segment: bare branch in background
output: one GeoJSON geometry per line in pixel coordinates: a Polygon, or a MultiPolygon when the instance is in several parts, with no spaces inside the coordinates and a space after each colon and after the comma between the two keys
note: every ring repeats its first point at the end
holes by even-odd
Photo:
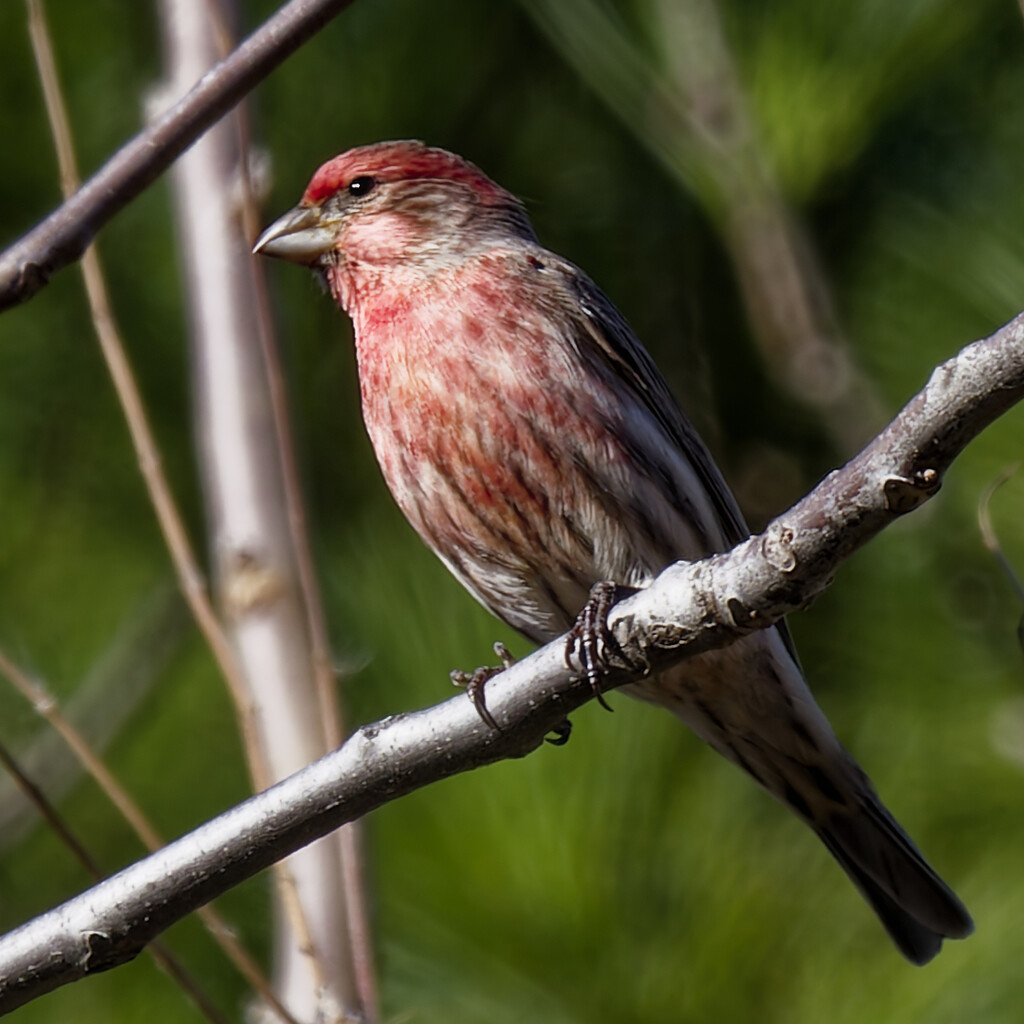
{"type": "MultiPolygon", "coordinates": [[[[154,437],[112,313],[100,263],[94,245],[83,254],[82,270],[94,326],[124,412],[157,517],[178,572],[181,588],[235,698],[241,732],[253,777],[259,783],[267,776],[266,760],[254,729],[253,706],[232,650],[209,602],[203,579],[161,464],[154,437]]],[[[52,701],[7,659],[0,657],[0,667],[25,696],[39,708],[151,851],[163,842],[128,795],[76,730],[60,715],[52,701]]],[[[77,187],[78,177],[72,139],[41,0],[27,0],[30,34],[60,166],[62,189],[68,195],[77,187]]],[[[292,1019],[272,993],[259,968],[234,937],[231,929],[211,907],[201,912],[202,922],[238,969],[285,1021],[292,1019]]],[[[190,992],[193,984],[185,977],[190,992]]]]}
{"type": "MultiPolygon", "coordinates": [[[[310,595],[319,616],[319,601],[308,555],[305,576],[296,553],[306,538],[295,539],[292,526],[304,520],[289,439],[281,435],[287,416],[265,292],[243,226],[248,178],[242,128],[237,112],[210,131],[175,165],[173,179],[183,270],[187,288],[196,429],[218,603],[239,659],[255,713],[261,753],[272,782],[288,776],[339,744],[341,729],[332,676],[318,685],[312,637],[327,647],[323,622],[311,625],[310,595]]],[[[365,915],[348,907],[345,879],[359,877],[343,863],[354,848],[351,835],[337,834],[303,850],[278,871],[274,987],[293,1015],[304,1021],[376,1020],[375,995],[368,947],[357,952],[349,932],[349,920],[364,921],[365,915]]],[[[171,102],[216,60],[223,27],[210,0],[162,0],[160,8],[171,102]]],[[[350,892],[361,909],[364,896],[358,887],[350,892]]],[[[369,945],[368,926],[362,923],[362,942],[369,945]]],[[[249,221],[255,231],[255,215],[249,202],[249,221]]]]}
{"type": "MultiPolygon", "coordinates": [[[[84,770],[95,782],[127,822],[146,848],[152,853],[164,845],[164,841],[142,810],[88,742],[63,714],[57,701],[41,683],[30,677],[0,648],[0,671],[51,726],[84,770]]],[[[197,909],[196,913],[211,936],[249,984],[262,996],[280,1019],[288,1024],[298,1024],[277,999],[257,963],[237,939],[233,929],[212,905],[197,909]]],[[[51,804],[19,768],[11,762],[9,769],[38,811],[94,878],[100,880],[104,874],[66,828],[51,804]]],[[[194,983],[181,969],[172,964],[169,973],[176,978],[180,976],[191,995],[194,983]]],[[[171,954],[161,949],[159,953],[169,960],[171,954]]],[[[194,997],[202,1004],[204,998],[194,997]]]]}
{"type": "Polygon", "coordinates": [[[651,54],[606,7],[591,0],[522,0],[524,6],[574,69],[679,182],[692,191],[718,229],[731,256],[744,299],[750,331],[775,382],[817,411],[839,452],[846,455],[856,451],[884,422],[879,400],[852,357],[837,325],[826,280],[797,217],[783,199],[751,118],[713,0],[650,0],[651,38],[659,41],[657,53],[651,54]]]}
{"type": "MultiPolygon", "coordinates": [[[[979,527],[984,545],[993,556],[1009,583],[1018,601],[1024,607],[1024,582],[1004,552],[991,519],[991,501],[997,490],[1010,479],[1018,470],[1020,466],[1013,466],[1004,471],[986,490],[979,501],[978,512],[979,527]]],[[[1017,637],[1019,645],[1024,652],[1024,613],[1017,625],[1017,637]]]]}
{"type": "MultiPolygon", "coordinates": [[[[243,739],[257,785],[265,773],[257,769],[258,751],[254,739],[251,708],[235,655],[226,638],[209,599],[204,578],[162,466],[160,452],[111,307],[96,247],[89,245],[82,257],[82,272],[94,328],[128,426],[139,467],[177,575],[180,589],[229,687],[238,712],[243,739]]],[[[72,194],[79,180],[72,139],[43,15],[37,0],[29,0],[29,28],[57,154],[64,194],[72,194]]]]}
{"type": "Polygon", "coordinates": [[[53,273],[80,258],[100,228],[157,178],[196,139],[290,55],[354,0],[290,0],[237,48],[229,57],[210,69],[178,103],[122,147],[84,186],[36,227],[0,255],[0,310],[25,301],[46,285],[53,273]]]}
{"type": "MultiPolygon", "coordinates": [[[[170,586],[163,586],[150,597],[142,600],[83,679],[76,681],[72,693],[63,705],[64,719],[83,737],[93,750],[102,751],[124,726],[156,684],[173,654],[178,650],[190,622],[179,594],[170,586]]],[[[82,775],[81,765],[61,739],[49,726],[44,726],[17,754],[26,773],[54,799],[60,799],[82,775]]],[[[13,847],[38,820],[19,790],[0,779],[0,848],[13,847]]]]}
{"type": "MultiPolygon", "coordinates": [[[[5,748],[0,743],[0,763],[53,831],[85,870],[96,881],[101,880],[104,876],[97,863],[73,833],[40,788],[28,776],[5,748]]],[[[214,1024],[228,1024],[226,1017],[222,1015],[196,981],[163,943],[158,940],[149,945],[147,951],[193,1002],[201,1014],[214,1024]]],[[[9,674],[9,667],[4,665],[5,658],[0,653],[0,668],[9,674]]]]}
{"type": "MultiPolygon", "coordinates": [[[[587,682],[573,679],[564,662],[565,640],[558,640],[508,669],[487,687],[487,706],[501,730],[484,725],[471,702],[461,696],[428,710],[397,716],[359,730],[342,748],[105,882],[0,939],[0,1012],[6,1012],[53,988],[128,960],[156,935],[187,912],[328,831],[416,788],[504,757],[524,756],[593,695],[587,682]]],[[[828,586],[843,561],[896,519],[919,506],[939,490],[943,474],[962,449],[997,417],[1024,398],[1024,312],[989,338],[971,345],[935,370],[926,386],[855,459],[823,480],[806,498],[733,551],[670,567],[649,587],[616,606],[610,616],[611,629],[628,654],[657,671],[700,652],[725,645],[803,606],[828,586]]],[[[641,674],[612,667],[601,684],[609,689],[641,674]]]]}
{"type": "MultiPolygon", "coordinates": [[[[95,256],[91,251],[86,255],[84,266],[90,298],[99,334],[132,429],[132,433],[162,526],[176,560],[183,589],[196,617],[232,687],[244,730],[249,733],[246,747],[254,777],[261,788],[270,779],[294,770],[328,749],[324,723],[337,722],[337,713],[329,710],[327,697],[320,697],[316,709],[307,705],[304,713],[305,727],[290,731],[282,725],[292,716],[281,712],[282,707],[298,708],[295,680],[310,674],[296,671],[294,660],[278,663],[267,657],[258,637],[248,649],[251,656],[247,669],[257,665],[265,671],[273,666],[272,678],[278,680],[288,679],[292,685],[287,701],[281,701],[282,694],[278,693],[277,700],[269,702],[268,720],[274,721],[277,736],[286,736],[289,749],[267,775],[252,730],[252,711],[250,695],[245,690],[243,675],[207,601],[201,573],[195,561],[165,480],[160,471],[160,461],[151,432],[146,421],[141,399],[117,335],[95,256]]],[[[330,933],[344,930],[346,915],[344,902],[327,900],[324,894],[331,887],[326,880],[333,875],[339,875],[352,884],[359,871],[349,866],[343,868],[333,861],[342,859],[338,850],[331,850],[331,865],[321,865],[328,871],[309,883],[295,883],[299,889],[305,888],[312,894],[307,901],[322,923],[321,936],[306,935],[294,942],[286,942],[283,948],[292,950],[299,962],[310,963],[309,951],[326,947],[325,955],[330,963],[344,963],[348,957],[332,955],[338,948],[345,949],[347,941],[328,941],[330,933]],[[304,952],[295,954],[297,948],[304,952]]],[[[229,553],[233,559],[230,584],[221,590],[237,595],[246,590],[245,601],[252,601],[250,621],[262,619],[261,598],[267,596],[267,591],[253,592],[254,583],[259,588],[273,581],[273,573],[263,575],[263,566],[251,562],[248,557],[257,549],[238,545],[229,553]]],[[[62,176],[66,192],[72,192],[77,183],[67,126],[61,123],[59,99],[52,84],[48,89],[47,97],[62,156],[62,176]]],[[[279,17],[291,10],[297,19],[301,13],[307,31],[318,15],[326,19],[325,11],[339,9],[346,4],[293,3],[268,24],[277,23],[279,17]]],[[[314,979],[305,978],[303,984],[285,985],[288,990],[330,993],[324,983],[333,972],[328,969],[314,979]]],[[[292,639],[308,639],[302,628],[302,603],[300,597],[290,612],[292,639]]],[[[197,79],[213,62],[215,55],[208,46],[205,59],[192,64],[184,87],[197,79]]],[[[255,449],[261,452],[260,461],[283,444],[271,432],[258,440],[255,449]]],[[[362,950],[359,957],[362,969],[364,997],[368,991],[372,996],[372,977],[369,973],[369,956],[362,950]]],[[[230,79],[234,63],[229,59],[220,65],[215,75],[207,77],[190,95],[193,101],[205,82],[223,75],[230,79]]],[[[280,531],[281,542],[277,552],[292,557],[287,528],[280,531]]],[[[252,261],[244,241],[238,252],[250,276],[252,261]]],[[[238,478],[225,476],[227,494],[246,501],[246,495],[233,492],[232,488],[238,478]]],[[[157,122],[157,127],[168,124],[168,117],[187,106],[187,98],[157,122]]],[[[354,845],[352,837],[347,835],[341,840],[332,840],[331,846],[344,842],[351,858],[354,845]]],[[[233,189],[237,189],[239,179],[236,161],[231,171],[233,189]]],[[[245,347],[252,348],[252,338],[261,336],[252,328],[245,339],[245,347]]],[[[288,45],[289,32],[277,33],[277,43],[288,45]]],[[[279,483],[281,474],[278,466],[276,474],[265,474],[266,479],[279,483]]],[[[251,379],[243,392],[248,403],[252,401],[251,379]]],[[[237,236],[236,209],[233,205],[229,215],[237,236]]],[[[341,730],[335,725],[330,728],[330,740],[334,741],[341,730]]],[[[363,920],[361,928],[364,943],[368,943],[368,929],[363,920]]],[[[286,975],[297,977],[303,972],[294,966],[286,975]]],[[[291,578],[296,574],[292,570],[278,577],[279,581],[291,578]]],[[[248,310],[253,308],[253,295],[244,300],[248,310]]],[[[251,479],[257,479],[265,467],[259,466],[251,479]]],[[[242,47],[255,45],[259,33],[242,47]]],[[[359,1000],[344,998],[342,1004],[354,1004],[359,1000]]],[[[309,633],[322,638],[323,633],[310,629],[309,633]]],[[[339,892],[345,886],[338,883],[332,887],[339,892]]],[[[293,523],[296,519],[294,511],[289,518],[293,523]]],[[[305,591],[309,593],[309,584],[306,580],[305,591]]],[[[237,199],[237,192],[232,192],[232,199],[237,199]]],[[[265,404],[266,386],[262,390],[265,404]]],[[[43,77],[54,82],[52,75],[43,77]]],[[[358,914],[354,914],[357,921],[362,921],[358,914]]],[[[206,195],[216,195],[213,190],[206,195]]],[[[260,700],[266,705],[265,696],[260,700]]]]}
{"type": "MultiPolygon", "coordinates": [[[[288,405],[287,389],[275,335],[263,261],[250,261],[255,284],[260,345],[264,363],[281,472],[282,495],[286,509],[300,594],[299,602],[305,615],[313,677],[327,750],[338,748],[346,735],[338,693],[339,676],[333,655],[313,554],[288,405]]],[[[361,826],[356,822],[338,831],[344,907],[346,914],[355,984],[366,1021],[379,1018],[379,998],[373,947],[361,826]]],[[[251,171],[254,165],[247,108],[243,102],[236,111],[239,136],[242,230],[249,251],[263,229],[251,171]]],[[[225,26],[216,26],[221,58],[231,51],[232,40],[225,26]]],[[[212,17],[216,18],[216,4],[208,4],[212,17]]]]}

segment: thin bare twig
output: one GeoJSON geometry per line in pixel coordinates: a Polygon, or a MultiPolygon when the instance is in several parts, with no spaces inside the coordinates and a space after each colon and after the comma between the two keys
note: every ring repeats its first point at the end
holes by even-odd
{"type": "MultiPolygon", "coordinates": [[[[227,682],[238,709],[245,746],[249,752],[255,784],[260,788],[266,785],[266,773],[259,765],[252,719],[252,711],[237,662],[209,600],[205,582],[162,467],[160,453],[114,319],[95,247],[89,246],[82,258],[82,271],[95,329],[128,425],[138,462],[173,562],[181,590],[227,682]]],[[[60,167],[62,191],[71,196],[79,181],[70,130],[58,83],[56,68],[39,0],[26,0],[29,12],[29,28],[60,167]]]]}
{"type": "Polygon", "coordinates": [[[97,783],[148,849],[153,850],[164,844],[141,811],[82,735],[64,716],[54,695],[38,682],[31,678],[0,648],[0,671],[63,740],[85,770],[97,783]]]}
{"type": "Polygon", "coordinates": [[[291,54],[355,0],[290,0],[223,61],[197,82],[193,89],[154,123],[130,140],[80,190],[0,256],[0,310],[19,304],[44,287],[53,273],[81,257],[98,230],[158,177],[200,135],[291,54]]]}
{"type": "MultiPolygon", "coordinates": [[[[268,780],[254,728],[252,706],[233,651],[212,608],[200,570],[165,475],[141,397],[115,323],[95,246],[89,246],[82,258],[82,270],[95,329],[125,415],[141,469],[186,600],[217,661],[235,702],[252,775],[258,788],[265,788],[268,780]]],[[[41,0],[26,0],[29,17],[29,30],[59,162],[62,188],[66,196],[74,192],[78,181],[74,149],[41,0]]],[[[115,779],[75,730],[56,713],[55,705],[4,657],[0,666],[54,726],[150,849],[158,848],[163,842],[115,779]]],[[[293,1020],[273,994],[259,967],[234,937],[232,930],[215,911],[201,915],[211,934],[246,979],[287,1022],[293,1020]]]]}
{"type": "MultiPolygon", "coordinates": [[[[55,697],[42,685],[31,678],[0,647],[0,671],[64,741],[86,772],[97,784],[151,853],[163,846],[165,841],[124,787],[76,728],[65,718],[55,697]]],[[[298,1024],[275,996],[268,981],[257,963],[237,939],[233,929],[211,904],[195,911],[210,934],[245,979],[287,1024],[298,1024]]],[[[96,878],[103,877],[102,872],[75,840],[51,806],[34,795],[39,790],[27,780],[19,770],[16,775],[23,789],[64,842],[96,878]]]]}
{"type": "MultiPolygon", "coordinates": [[[[984,545],[993,556],[1010,584],[1018,600],[1024,605],[1024,582],[1003,551],[991,519],[990,505],[995,492],[1017,472],[1019,467],[1015,465],[1003,471],[986,490],[979,501],[978,512],[979,527],[984,545]]],[[[1024,613],[1017,625],[1017,636],[1018,644],[1024,652],[1024,613]]]]}
{"type": "Polygon", "coordinates": [[[19,788],[37,810],[53,832],[68,849],[94,880],[103,879],[103,873],[95,860],[73,833],[40,788],[30,779],[4,745],[0,743],[0,762],[17,784],[19,788]]]}
{"type": "MultiPolygon", "coordinates": [[[[75,858],[96,882],[105,876],[96,861],[71,831],[61,816],[39,787],[29,778],[6,748],[0,743],[0,763],[8,772],[28,799],[37,809],[50,828],[71,852],[75,858]]],[[[214,1024],[228,1024],[228,1020],[211,1001],[196,981],[163,943],[156,939],[146,950],[158,964],[184,991],[204,1016],[214,1024]]]]}
{"type": "Polygon", "coordinates": [[[1012,478],[1019,469],[1019,465],[1013,465],[1002,472],[989,486],[982,495],[979,501],[978,512],[979,527],[984,545],[996,559],[1005,574],[1018,598],[1024,603],[1024,583],[1009,562],[1003,551],[991,519],[991,502],[997,490],[1012,478]]]}
{"type": "MultiPolygon", "coordinates": [[[[145,412],[145,408],[116,326],[95,247],[90,246],[82,257],[82,270],[95,329],[129,427],[138,462],[174,565],[182,592],[221,669],[239,709],[244,735],[248,733],[247,748],[252,744],[251,709],[234,655],[209,600],[204,576],[196,559],[162,467],[162,460],[145,412]]],[[[30,14],[29,26],[60,166],[62,189],[66,195],[73,194],[79,181],[69,125],[59,89],[55,64],[39,0],[26,0],[30,14]]],[[[265,785],[265,780],[254,770],[256,786],[265,785]]]]}
{"type": "MultiPolygon", "coordinates": [[[[174,584],[161,584],[152,595],[137,603],[98,660],[75,685],[60,712],[88,742],[94,752],[101,750],[117,734],[150,692],[191,622],[184,602],[174,584]]],[[[27,773],[54,799],[65,793],[81,775],[81,764],[56,731],[46,725],[20,749],[20,761],[27,773]]],[[[0,784],[0,846],[13,847],[23,836],[28,823],[25,802],[15,798],[9,785],[0,784]]]]}

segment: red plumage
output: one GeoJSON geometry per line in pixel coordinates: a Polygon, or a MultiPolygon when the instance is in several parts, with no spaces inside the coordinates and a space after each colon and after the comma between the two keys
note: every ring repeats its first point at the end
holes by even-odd
{"type": "MultiPolygon", "coordinates": [[[[452,154],[407,141],[353,149],[318,169],[297,208],[266,231],[256,250],[311,265],[354,322],[364,420],[386,482],[411,525],[478,599],[505,622],[539,643],[566,633],[598,580],[642,588],[669,563],[729,548],[748,535],[742,517],[718,470],[649,357],[610,302],[578,268],[538,244],[521,203],[472,165],[452,154]]],[[[806,686],[785,629],[769,629],[625,689],[633,695],[665,706],[811,826],[863,893],[904,955],[920,964],[935,956],[944,937],[963,937],[972,930],[971,917],[885,810],[862,771],[838,742],[806,686]]]]}

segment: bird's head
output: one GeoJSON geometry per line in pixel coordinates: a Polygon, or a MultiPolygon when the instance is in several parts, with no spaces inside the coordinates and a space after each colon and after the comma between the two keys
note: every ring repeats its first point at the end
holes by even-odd
{"type": "Polygon", "coordinates": [[[270,225],[257,242],[253,251],[306,265],[329,274],[332,268],[380,270],[397,264],[437,269],[471,252],[513,238],[535,240],[521,203],[469,162],[449,152],[410,141],[381,143],[352,149],[321,165],[310,181],[298,206],[270,225]]]}

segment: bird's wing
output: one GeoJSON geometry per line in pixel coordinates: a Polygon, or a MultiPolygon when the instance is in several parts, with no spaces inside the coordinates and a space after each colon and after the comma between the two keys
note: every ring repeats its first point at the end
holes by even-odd
{"type": "Polygon", "coordinates": [[[591,342],[592,350],[583,354],[596,356],[635,396],[689,460],[710,498],[728,544],[736,545],[751,535],[736,501],[705,445],[676,401],[662,375],[625,320],[604,293],[578,269],[572,279],[572,285],[581,309],[585,312],[583,343],[591,342]]]}
{"type": "MultiPolygon", "coordinates": [[[[625,320],[607,296],[580,270],[566,261],[560,261],[581,309],[586,313],[577,343],[589,350],[580,354],[596,358],[625,385],[686,456],[705,489],[720,522],[724,538],[729,545],[737,545],[750,536],[750,531],[735,499],[702,439],[679,406],[662,375],[625,320]]],[[[789,653],[798,662],[795,647],[786,622],[782,619],[777,625],[789,653]]]]}

